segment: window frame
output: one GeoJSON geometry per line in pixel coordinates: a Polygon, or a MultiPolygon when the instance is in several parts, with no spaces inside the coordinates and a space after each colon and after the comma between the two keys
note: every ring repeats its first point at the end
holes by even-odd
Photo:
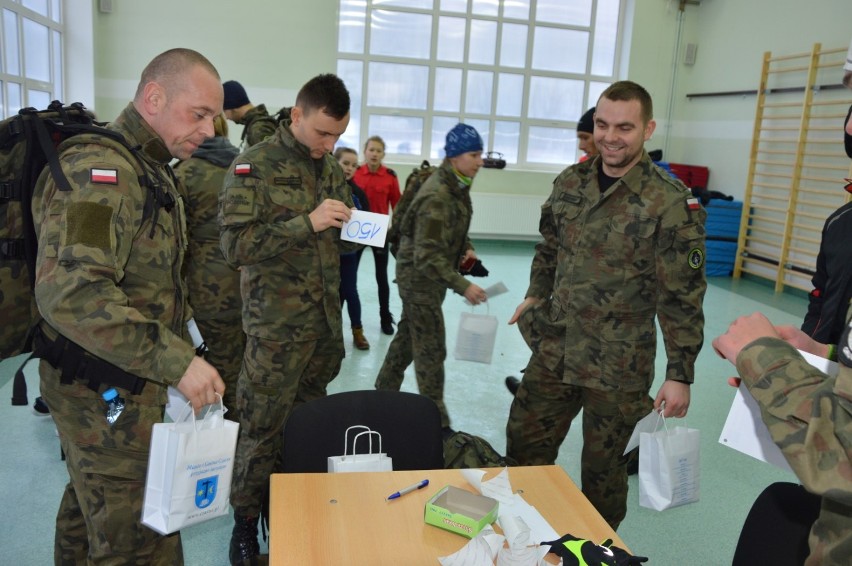
{"type": "Polygon", "coordinates": [[[48,16],[43,15],[23,5],[22,0],[0,0],[0,29],[5,29],[5,9],[17,14],[17,42],[19,73],[15,74],[8,72],[6,61],[6,40],[0,41],[0,120],[16,115],[21,108],[34,106],[30,99],[30,90],[36,90],[48,93],[50,100],[63,100],[66,81],[64,60],[66,51],[64,43],[65,37],[65,2],[54,0],[46,1],[48,16]],[[24,41],[24,18],[47,27],[47,50],[49,81],[43,81],[28,77],[26,73],[27,56],[24,41]],[[20,107],[9,107],[9,96],[10,84],[19,85],[21,92],[20,107]]]}
{"type": "MultiPolygon", "coordinates": [[[[370,117],[376,115],[418,118],[423,122],[420,144],[420,155],[395,153],[390,146],[386,154],[397,163],[418,163],[424,159],[435,160],[431,150],[435,144],[432,139],[433,119],[451,117],[457,120],[488,120],[489,132],[481,132],[486,144],[485,151],[501,151],[495,144],[500,123],[519,124],[517,159],[507,160],[512,169],[549,171],[562,169],[566,163],[536,161],[530,154],[530,133],[538,128],[576,129],[577,121],[586,109],[594,105],[602,85],[618,80],[623,74],[624,45],[628,35],[625,29],[630,0],[612,0],[619,9],[612,53],[612,73],[608,75],[593,75],[596,41],[595,30],[600,0],[591,0],[589,26],[583,26],[535,21],[536,0],[530,0],[528,19],[503,17],[504,2],[499,0],[498,16],[474,15],[472,0],[466,2],[466,12],[449,12],[440,10],[441,0],[433,0],[431,9],[396,6],[364,0],[358,8],[363,10],[363,49],[359,54],[340,50],[342,1],[338,3],[337,64],[340,71],[342,62],[360,62],[361,69],[360,92],[353,92],[352,124],[357,131],[347,132],[346,140],[356,139],[360,146],[368,136],[382,133],[369,131],[370,117]],[[373,10],[406,12],[431,15],[430,59],[426,60],[370,55],[371,33],[371,18],[373,10]],[[369,66],[372,62],[420,65],[428,67],[428,79],[425,108],[397,108],[382,106],[368,106],[369,66]],[[536,28],[588,31],[585,72],[573,73],[532,69],[532,63],[536,28]],[[574,119],[568,120],[529,117],[530,90],[533,77],[565,79],[582,81],[582,108],[574,119]],[[439,61],[437,57],[440,19],[444,16],[465,19],[464,55],[462,62],[439,61]],[[497,21],[493,64],[476,64],[467,62],[471,46],[471,20],[497,21]],[[440,69],[460,69],[463,76],[458,113],[434,109],[436,73],[440,69]],[[491,111],[487,114],[468,112],[466,106],[468,83],[468,74],[471,70],[492,73],[491,111]],[[520,24],[527,27],[524,68],[501,66],[504,24],[520,24]],[[520,116],[504,116],[497,113],[497,104],[500,93],[499,84],[501,75],[519,75],[523,77],[520,116]]],[[[577,148],[575,144],[573,156],[567,151],[569,163],[576,158],[577,148]]]]}

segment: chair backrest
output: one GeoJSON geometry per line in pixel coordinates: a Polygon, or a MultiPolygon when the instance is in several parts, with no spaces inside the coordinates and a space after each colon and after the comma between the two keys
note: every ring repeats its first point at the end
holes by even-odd
{"type": "Polygon", "coordinates": [[[291,411],[283,430],[283,469],[284,473],[307,472],[327,472],[327,457],[344,454],[344,433],[349,426],[364,425],[382,435],[382,451],[392,458],[393,470],[440,469],[444,467],[441,417],[435,402],[415,393],[381,390],[359,390],[334,394],[297,406],[291,411]]]}

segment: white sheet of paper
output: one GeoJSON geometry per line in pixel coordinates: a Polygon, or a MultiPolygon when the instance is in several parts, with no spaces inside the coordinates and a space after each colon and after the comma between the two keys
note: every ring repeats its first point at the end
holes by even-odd
{"type": "Polygon", "coordinates": [[[438,558],[439,563],[443,566],[494,566],[495,558],[499,550],[503,545],[504,537],[495,533],[492,527],[487,526],[457,552],[451,555],[438,558]]]}
{"type": "Polygon", "coordinates": [[[648,433],[652,433],[656,431],[660,424],[662,419],[661,414],[653,410],[647,416],[638,421],[623,453],[624,456],[633,449],[639,446],[640,442],[640,433],[644,432],[648,433]]]}
{"type": "MultiPolygon", "coordinates": [[[[508,289],[505,284],[501,281],[494,284],[485,289],[484,290],[486,295],[489,300],[495,297],[508,292],[508,289]]],[[[463,301],[470,306],[472,304],[466,299],[463,301]]]]}
{"type": "Polygon", "coordinates": [[[387,229],[389,221],[389,216],[360,210],[354,210],[349,220],[342,225],[341,232],[341,239],[343,240],[376,247],[384,247],[387,233],[387,229]]]}
{"type": "MultiPolygon", "coordinates": [[[[762,419],[759,406],[747,388],[741,385],[738,389],[718,442],[759,460],[772,464],[783,470],[793,471],[780,449],[773,441],[767,428],[762,419]]],[[[837,364],[826,359],[815,356],[806,352],[800,351],[805,360],[818,369],[832,375],[837,374],[837,364]]]]}
{"type": "Polygon", "coordinates": [[[170,386],[167,389],[167,404],[165,408],[165,413],[169,418],[169,422],[177,422],[185,408],[188,400],[179,390],[174,387],[170,386]]]}
{"type": "MultiPolygon", "coordinates": [[[[529,529],[529,538],[534,545],[544,541],[554,540],[560,537],[536,508],[527,503],[519,494],[513,492],[510,481],[508,468],[504,468],[498,475],[487,481],[481,481],[486,472],[476,469],[461,469],[462,475],[473,487],[483,495],[494,498],[499,502],[498,521],[501,525],[506,521],[515,522],[515,518],[519,518],[529,529]]],[[[549,550],[549,546],[536,547],[536,554],[540,560],[549,550]]]]}

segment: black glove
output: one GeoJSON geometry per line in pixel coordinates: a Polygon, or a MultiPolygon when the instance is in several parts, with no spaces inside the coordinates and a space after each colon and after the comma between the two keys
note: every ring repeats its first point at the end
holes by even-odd
{"type": "Polygon", "coordinates": [[[468,270],[464,270],[464,268],[459,267],[459,273],[463,275],[469,275],[477,277],[485,277],[489,275],[489,272],[482,264],[481,260],[477,259],[474,263],[468,270]]]}

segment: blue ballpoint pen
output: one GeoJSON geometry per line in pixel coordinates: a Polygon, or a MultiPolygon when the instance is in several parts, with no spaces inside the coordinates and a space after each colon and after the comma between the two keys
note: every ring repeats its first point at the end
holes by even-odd
{"type": "Polygon", "coordinates": [[[385,500],[393,500],[413,491],[426,487],[429,483],[429,479],[425,479],[416,484],[406,487],[388,496],[385,500]]]}

